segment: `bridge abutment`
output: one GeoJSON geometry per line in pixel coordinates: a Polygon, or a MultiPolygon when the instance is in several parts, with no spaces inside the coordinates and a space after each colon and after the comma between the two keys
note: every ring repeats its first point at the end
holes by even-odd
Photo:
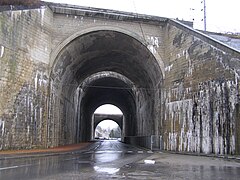
{"type": "Polygon", "coordinates": [[[161,137],[161,148],[165,150],[201,153],[230,154],[239,154],[239,86],[240,52],[178,22],[164,18],[144,16],[136,17],[132,14],[120,12],[110,13],[106,11],[101,12],[97,9],[88,9],[51,4],[37,9],[16,10],[3,11],[0,15],[0,89],[1,104],[0,115],[0,149],[13,149],[56,146],[90,140],[93,128],[92,117],[94,111],[98,106],[108,103],[118,106],[124,114],[123,127],[126,141],[139,145],[148,144],[152,136],[161,137]]]}

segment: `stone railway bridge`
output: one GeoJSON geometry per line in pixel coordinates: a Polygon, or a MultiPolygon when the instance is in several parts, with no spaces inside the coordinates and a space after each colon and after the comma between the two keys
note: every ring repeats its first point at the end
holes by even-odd
{"type": "Polygon", "coordinates": [[[111,120],[117,123],[120,128],[123,129],[123,115],[119,114],[95,114],[94,112],[93,119],[93,131],[96,128],[99,123],[105,120],[111,120]]]}
{"type": "Polygon", "coordinates": [[[49,147],[92,140],[93,131],[93,112],[100,106],[104,104],[113,104],[120,108],[123,113],[122,134],[124,141],[134,143],[142,142],[152,136],[159,137],[156,146],[161,143],[163,150],[203,153],[228,154],[240,154],[240,115],[239,92],[240,64],[240,52],[178,21],[170,19],[115,11],[58,4],[47,4],[38,8],[18,9],[22,7],[4,7],[0,14],[0,149],[12,149],[42,147],[49,147]]]}

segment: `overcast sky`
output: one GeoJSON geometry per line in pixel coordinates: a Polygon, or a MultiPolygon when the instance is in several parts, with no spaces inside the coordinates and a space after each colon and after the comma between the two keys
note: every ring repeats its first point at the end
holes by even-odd
{"type": "Polygon", "coordinates": [[[111,120],[103,120],[105,121],[101,121],[98,125],[99,126],[103,129],[113,129],[118,127],[118,124],[115,122],[111,120]]]}
{"type": "MultiPolygon", "coordinates": [[[[201,21],[203,18],[203,11],[200,10],[203,9],[203,3],[200,3],[204,0],[44,0],[47,1],[61,3],[71,4],[84,6],[118,10],[131,12],[135,12],[143,14],[154,15],[171,18],[177,18],[185,20],[190,20],[194,19],[194,27],[197,29],[203,29],[203,21],[201,21]]],[[[206,8],[207,30],[217,32],[240,32],[240,0],[206,0],[206,8]]]]}
{"type": "Polygon", "coordinates": [[[122,114],[122,112],[119,108],[115,106],[110,104],[105,104],[107,105],[103,105],[97,108],[94,113],[101,114],[101,113],[106,114],[122,114]]]}

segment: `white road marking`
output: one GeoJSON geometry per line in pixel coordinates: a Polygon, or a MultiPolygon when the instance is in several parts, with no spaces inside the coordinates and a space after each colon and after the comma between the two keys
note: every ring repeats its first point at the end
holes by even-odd
{"type": "Polygon", "coordinates": [[[28,164],[26,165],[12,166],[0,168],[0,171],[10,169],[14,169],[28,166],[32,166],[32,164],[28,164]]]}
{"type": "Polygon", "coordinates": [[[155,164],[155,161],[153,160],[144,160],[144,163],[147,164],[155,164]]]}

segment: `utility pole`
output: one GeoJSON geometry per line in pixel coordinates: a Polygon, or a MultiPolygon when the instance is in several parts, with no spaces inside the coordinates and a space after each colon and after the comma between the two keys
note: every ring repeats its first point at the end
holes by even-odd
{"type": "Polygon", "coordinates": [[[199,8],[199,0],[197,5],[196,3],[194,8],[190,8],[191,11],[196,13],[195,14],[194,16],[193,14],[192,20],[197,23],[201,23],[199,21],[200,19],[202,23],[203,21],[203,27],[202,27],[205,32],[207,28],[206,17],[206,0],[202,0],[200,1],[201,5],[201,8],[199,8]],[[200,14],[201,19],[197,18],[200,14]],[[203,15],[203,19],[202,17],[203,15]]]}
{"type": "Polygon", "coordinates": [[[204,20],[204,31],[206,31],[206,0],[204,0],[202,1],[203,5],[204,17],[203,22],[204,20]]]}

